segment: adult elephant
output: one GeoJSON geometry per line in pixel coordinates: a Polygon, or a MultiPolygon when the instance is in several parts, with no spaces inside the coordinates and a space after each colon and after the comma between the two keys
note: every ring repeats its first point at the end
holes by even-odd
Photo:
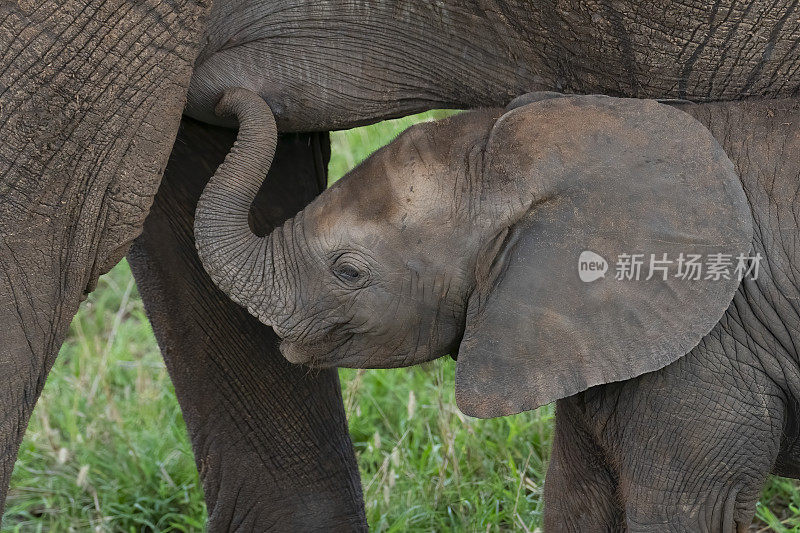
{"type": "MultiPolygon", "coordinates": [[[[738,4],[728,0],[707,7],[677,2],[530,3],[498,0],[457,2],[335,2],[211,0],[3,0],[0,4],[0,322],[3,341],[0,356],[0,496],[5,496],[17,450],[32,410],[80,300],[127,251],[141,230],[159,186],[188,96],[187,114],[206,122],[220,123],[212,111],[222,90],[234,86],[256,91],[271,105],[282,131],[326,131],[434,107],[502,105],[516,95],[542,89],[642,97],[718,100],[796,95],[800,82],[798,3],[792,0],[738,4]]],[[[364,527],[358,491],[351,486],[356,470],[351,451],[324,461],[326,437],[348,447],[335,374],[307,377],[303,388],[320,390],[316,399],[284,388],[246,387],[249,380],[236,378],[277,354],[246,343],[227,342],[243,335],[226,300],[208,295],[200,279],[195,286],[207,318],[218,326],[208,331],[207,353],[195,360],[190,335],[176,335],[175,310],[185,312],[194,328],[204,327],[197,306],[186,305],[163,272],[175,264],[193,281],[192,258],[159,257],[164,246],[146,235],[134,264],[149,311],[156,326],[190,431],[212,516],[211,529],[230,527],[261,529],[285,527],[304,508],[297,504],[319,497],[318,487],[342,486],[342,491],[323,490],[327,504],[313,507],[307,515],[321,529],[364,527]],[[203,375],[218,378],[211,397],[203,394],[203,375]],[[253,438],[267,418],[274,421],[269,438],[253,438]],[[307,439],[282,440],[276,434],[307,431],[307,439]],[[213,367],[219,361],[248,361],[245,366],[213,367]],[[287,463],[328,466],[285,470],[287,463]],[[241,475],[218,476],[232,463],[241,475]],[[295,475],[292,483],[277,483],[287,470],[295,475]]],[[[152,228],[166,228],[187,254],[185,218],[193,211],[193,193],[167,188],[152,228]],[[183,218],[176,222],[168,218],[173,209],[183,218]]]]}

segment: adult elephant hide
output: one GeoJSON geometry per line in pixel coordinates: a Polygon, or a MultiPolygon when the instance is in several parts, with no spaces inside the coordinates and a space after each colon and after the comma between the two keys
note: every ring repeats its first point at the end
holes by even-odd
{"type": "MultiPolygon", "coordinates": [[[[705,7],[648,3],[604,5],[507,2],[399,2],[295,4],[239,1],[177,0],[21,0],[0,3],[0,296],[0,328],[4,339],[0,362],[3,400],[0,404],[0,500],[4,499],[17,450],[29,417],[82,296],[94,287],[97,277],[119,261],[140,231],[159,184],[188,93],[190,115],[215,123],[214,108],[223,90],[240,85],[258,92],[273,105],[282,130],[323,130],[354,125],[431,107],[465,107],[504,104],[514,96],[537,89],[715,100],[791,95],[797,92],[798,38],[797,4],[754,2],[742,7],[732,2],[705,7]]],[[[348,479],[353,463],[341,465],[341,479],[348,479]]],[[[358,519],[358,505],[347,507],[358,519]]]]}
{"type": "Polygon", "coordinates": [[[470,108],[506,105],[513,97],[532,91],[548,90],[569,93],[699,101],[736,100],[753,97],[789,97],[798,94],[800,61],[800,6],[791,0],[738,3],[728,0],[708,4],[658,0],[605,2],[505,0],[476,0],[347,2],[306,0],[230,0],[215,2],[208,28],[208,40],[198,59],[189,94],[188,114],[214,124],[221,120],[212,112],[223,91],[237,86],[260,94],[274,111],[280,130],[308,131],[341,128],[436,107],[470,108]]]}

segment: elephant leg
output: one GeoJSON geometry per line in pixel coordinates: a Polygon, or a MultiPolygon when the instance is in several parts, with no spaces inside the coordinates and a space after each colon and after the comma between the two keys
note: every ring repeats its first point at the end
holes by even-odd
{"type": "MultiPolygon", "coordinates": [[[[366,530],[359,475],[346,422],[336,370],[316,372],[289,363],[279,354],[277,335],[218,290],[206,274],[196,254],[193,235],[194,210],[204,185],[235,140],[235,132],[184,119],[177,141],[143,233],[132,246],[129,259],[184,414],[205,493],[211,531],[322,530],[366,530]]],[[[329,147],[326,134],[294,135],[282,136],[269,176],[254,204],[251,220],[256,231],[264,234],[300,210],[324,188],[329,147]]]]}
{"type": "Polygon", "coordinates": [[[618,479],[618,497],[624,509],[626,527],[630,531],[723,532],[748,531],[760,493],[779,452],[783,431],[785,399],[781,390],[764,372],[763,363],[745,345],[725,329],[738,321],[724,320],[686,356],[664,369],[624,382],[591,389],[572,402],[584,401],[585,418],[592,421],[593,431],[618,479]]]}
{"type": "Polygon", "coordinates": [[[604,452],[588,429],[582,412],[572,399],[558,401],[551,458],[547,473],[544,494],[545,505],[544,520],[545,530],[549,532],[573,532],[578,533],[586,531],[598,532],[619,530],[624,519],[617,495],[617,477],[608,463],[604,452]]]}
{"type": "Polygon", "coordinates": [[[93,288],[98,277],[119,261],[138,232],[155,193],[179,124],[194,60],[197,54],[209,4],[201,0],[144,0],[138,3],[120,0],[42,0],[34,2],[0,2],[0,512],[3,506],[17,452],[31,413],[82,297],[93,288]]]}

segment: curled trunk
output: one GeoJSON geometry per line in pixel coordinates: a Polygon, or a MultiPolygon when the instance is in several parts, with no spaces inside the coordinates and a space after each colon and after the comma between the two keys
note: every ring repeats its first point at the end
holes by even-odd
{"type": "Polygon", "coordinates": [[[248,308],[249,312],[267,324],[262,309],[253,308],[253,301],[259,301],[271,292],[273,273],[271,257],[272,237],[259,237],[251,230],[248,219],[251,205],[271,165],[277,142],[277,128],[273,114],[267,103],[257,94],[245,89],[232,89],[225,92],[215,111],[222,117],[235,116],[239,122],[239,130],[236,142],[205,188],[198,203],[195,215],[194,231],[197,250],[204,267],[214,283],[239,304],[248,308]]]}

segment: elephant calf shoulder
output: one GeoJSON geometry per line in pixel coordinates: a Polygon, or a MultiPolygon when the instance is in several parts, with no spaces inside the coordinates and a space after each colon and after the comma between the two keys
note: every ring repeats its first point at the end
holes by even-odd
{"type": "Polygon", "coordinates": [[[747,359],[764,374],[786,405],[785,426],[781,452],[776,465],[776,472],[796,477],[800,474],[800,429],[798,425],[800,389],[800,305],[800,233],[797,228],[800,217],[800,121],[800,102],[795,99],[687,106],[682,108],[708,127],[721,143],[735,165],[751,208],[754,228],[753,253],[762,257],[757,279],[744,279],[723,321],[722,328],[738,351],[739,357],[747,359]]]}

